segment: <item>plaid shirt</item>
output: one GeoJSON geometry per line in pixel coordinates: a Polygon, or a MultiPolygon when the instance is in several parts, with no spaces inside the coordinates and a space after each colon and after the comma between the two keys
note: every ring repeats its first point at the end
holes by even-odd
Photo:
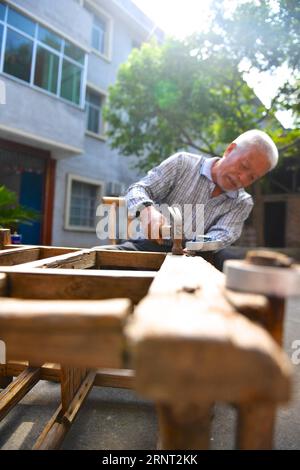
{"type": "MultiPolygon", "coordinates": [[[[149,171],[147,175],[138,182],[130,186],[125,196],[130,214],[134,214],[139,206],[144,203],[152,203],[156,205],[167,204],[168,206],[179,205],[182,209],[186,203],[194,206],[202,203],[204,207],[204,234],[209,236],[213,239],[222,241],[224,246],[230,245],[240,237],[244,222],[248,218],[253,206],[252,197],[243,189],[225,192],[216,197],[210,197],[216,185],[212,182],[211,171],[212,163],[218,159],[182,152],[173,155],[164,161],[160,165],[149,171]]],[[[196,235],[202,235],[195,226],[195,215],[194,210],[184,221],[184,233],[186,239],[195,239],[196,235]]]]}

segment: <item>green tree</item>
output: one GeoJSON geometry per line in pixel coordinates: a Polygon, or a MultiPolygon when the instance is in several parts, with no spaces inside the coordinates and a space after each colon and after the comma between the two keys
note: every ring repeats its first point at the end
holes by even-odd
{"type": "Polygon", "coordinates": [[[244,131],[264,124],[278,131],[279,124],[274,128],[274,120],[270,119],[272,112],[268,113],[251,88],[247,85],[238,69],[238,60],[217,51],[213,54],[207,54],[204,43],[200,49],[195,42],[195,37],[185,41],[170,39],[162,45],[154,43],[144,44],[140,50],[134,50],[127,61],[119,70],[116,84],[110,88],[109,101],[105,114],[109,127],[108,133],[113,148],[118,148],[125,156],[134,155],[138,157],[137,167],[145,170],[160,162],[176,151],[184,149],[193,149],[214,155],[222,155],[226,145],[244,131]],[[265,121],[267,114],[269,119],[265,121]]]}
{"type": "Polygon", "coordinates": [[[20,223],[25,223],[29,224],[33,221],[37,219],[39,216],[37,212],[26,208],[18,204],[17,197],[15,193],[10,191],[4,186],[0,186],[0,227],[8,228],[13,227],[20,223]]]}
{"type": "MultiPolygon", "coordinates": [[[[270,109],[274,112],[278,110],[289,110],[293,112],[295,128],[299,127],[300,121],[300,96],[299,92],[300,78],[300,0],[246,0],[230,4],[236,6],[229,14],[226,7],[229,3],[222,0],[213,0],[213,9],[212,27],[208,33],[195,35],[194,40],[201,47],[204,42],[210,54],[214,54],[215,48],[240,63],[240,71],[243,64],[247,70],[253,68],[260,72],[266,72],[275,73],[281,66],[288,66],[289,76],[287,82],[282,85],[272,102],[270,109]]],[[[286,131],[287,141],[291,138],[286,131]]],[[[299,135],[295,137],[298,143],[299,135]]]]}

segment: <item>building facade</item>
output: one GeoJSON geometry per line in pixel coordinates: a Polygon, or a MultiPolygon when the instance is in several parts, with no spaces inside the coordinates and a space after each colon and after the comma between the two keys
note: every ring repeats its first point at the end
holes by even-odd
{"type": "Polygon", "coordinates": [[[96,218],[96,208],[104,195],[117,196],[123,193],[128,185],[139,176],[132,168],[134,161],[111,150],[106,139],[103,109],[108,93],[108,87],[115,82],[119,66],[126,61],[131,51],[149,39],[153,34],[162,40],[162,32],[129,0],[0,0],[0,81],[2,93],[2,105],[0,99],[0,183],[17,193],[20,204],[39,210],[42,217],[33,226],[20,226],[24,243],[88,247],[100,243],[95,234],[96,218]]]}

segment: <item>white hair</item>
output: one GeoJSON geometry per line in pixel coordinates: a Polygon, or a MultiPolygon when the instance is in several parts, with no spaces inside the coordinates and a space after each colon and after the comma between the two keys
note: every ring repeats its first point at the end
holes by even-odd
{"type": "Polygon", "coordinates": [[[234,141],[240,148],[251,146],[256,147],[260,154],[265,155],[269,162],[270,166],[269,171],[273,169],[277,164],[278,160],[278,150],[275,144],[271,138],[265,132],[258,130],[249,130],[237,137],[234,141]]]}

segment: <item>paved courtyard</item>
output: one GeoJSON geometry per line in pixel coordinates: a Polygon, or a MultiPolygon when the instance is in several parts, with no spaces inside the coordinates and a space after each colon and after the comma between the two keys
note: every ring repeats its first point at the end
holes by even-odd
{"type": "MultiPolygon", "coordinates": [[[[155,409],[153,404],[140,398],[132,391],[120,389],[98,388],[93,389],[63,445],[63,449],[89,449],[94,450],[107,449],[120,450],[155,449],[157,437],[157,423],[155,409]]],[[[59,401],[59,385],[48,382],[39,382],[32,390],[0,424],[0,449],[30,449],[45,425],[55,410],[59,401]]],[[[279,410],[277,420],[275,443],[275,449],[300,449],[300,364],[294,367],[294,387],[293,399],[289,405],[279,410]]],[[[212,428],[211,447],[215,449],[232,449],[234,445],[235,412],[229,407],[222,405],[218,405],[216,410],[212,428]]],[[[285,348],[290,358],[295,351],[292,347],[293,342],[300,339],[300,298],[288,301],[285,329],[285,348]]]]}

